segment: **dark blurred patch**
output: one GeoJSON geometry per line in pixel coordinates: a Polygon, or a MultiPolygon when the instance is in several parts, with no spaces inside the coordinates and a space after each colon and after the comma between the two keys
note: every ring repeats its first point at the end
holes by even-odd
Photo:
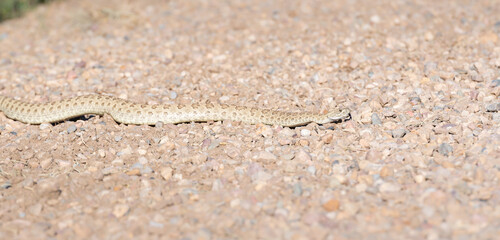
{"type": "Polygon", "coordinates": [[[21,16],[24,13],[35,7],[40,4],[42,4],[53,1],[55,0],[0,0],[0,22],[4,21],[4,20],[21,16]]]}

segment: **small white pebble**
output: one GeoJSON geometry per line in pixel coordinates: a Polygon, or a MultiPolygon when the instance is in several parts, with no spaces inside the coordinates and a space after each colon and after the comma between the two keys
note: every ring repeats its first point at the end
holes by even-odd
{"type": "Polygon", "coordinates": [[[106,155],[106,151],[103,149],[99,149],[98,151],[98,155],[102,158],[104,158],[106,155]]]}
{"type": "Polygon", "coordinates": [[[140,161],[138,162],[144,165],[148,163],[148,162],[147,158],[143,157],[140,157],[138,160],[140,161]]]}
{"type": "Polygon", "coordinates": [[[370,17],[370,21],[374,23],[378,23],[382,20],[381,19],[378,15],[374,15],[370,17]]]}
{"type": "Polygon", "coordinates": [[[301,132],[301,136],[307,137],[311,135],[311,131],[307,129],[303,129],[299,132],[301,132]]]}
{"type": "Polygon", "coordinates": [[[417,183],[421,183],[425,181],[425,177],[422,175],[416,175],[414,178],[415,182],[417,183]]]}
{"type": "Polygon", "coordinates": [[[176,99],[178,95],[177,94],[175,91],[171,91],[169,95],[169,98],[172,99],[176,99]]]}
{"type": "Polygon", "coordinates": [[[137,151],[139,155],[145,155],[147,152],[147,150],[141,148],[137,150],[137,151]]]}
{"type": "Polygon", "coordinates": [[[168,181],[172,176],[173,171],[171,167],[164,167],[160,170],[160,174],[164,180],[168,181]]]}
{"type": "Polygon", "coordinates": [[[75,132],[77,129],[78,128],[74,125],[72,125],[67,128],[67,132],[70,133],[75,132]]]}
{"type": "Polygon", "coordinates": [[[316,171],[316,169],[314,165],[312,165],[308,167],[307,170],[311,175],[315,175],[316,171]]]}

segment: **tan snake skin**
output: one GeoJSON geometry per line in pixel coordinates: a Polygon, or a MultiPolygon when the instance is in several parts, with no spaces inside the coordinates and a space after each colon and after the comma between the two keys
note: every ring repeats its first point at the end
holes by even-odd
{"type": "Polygon", "coordinates": [[[228,120],[239,121],[251,124],[262,124],[286,126],[298,126],[314,122],[322,124],[344,120],[350,118],[349,109],[335,110],[325,114],[319,114],[303,112],[295,113],[221,104],[207,102],[198,104],[184,105],[170,105],[166,104],[150,105],[143,105],[110,96],[98,95],[86,95],[48,103],[28,103],[0,95],[0,110],[9,118],[30,124],[53,123],[88,114],[95,114],[99,115],[108,114],[117,122],[128,124],[143,124],[154,125],[159,122],[168,123],[198,122],[228,120]]]}

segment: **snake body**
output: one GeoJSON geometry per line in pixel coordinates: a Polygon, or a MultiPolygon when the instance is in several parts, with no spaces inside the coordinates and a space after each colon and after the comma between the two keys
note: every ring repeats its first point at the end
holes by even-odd
{"type": "Polygon", "coordinates": [[[171,105],[165,104],[147,105],[134,103],[120,98],[102,95],[85,95],[48,103],[30,103],[21,101],[8,97],[0,95],[0,110],[9,118],[31,124],[51,123],[58,122],[88,114],[95,114],[99,115],[108,114],[117,122],[128,124],[141,124],[154,125],[159,122],[168,123],[199,122],[209,121],[230,120],[253,124],[261,123],[270,125],[293,126],[304,125],[311,122],[322,124],[343,120],[350,117],[349,110],[334,110],[325,114],[318,114],[306,112],[295,113],[247,107],[212,103],[208,102],[185,105],[171,105]]]}

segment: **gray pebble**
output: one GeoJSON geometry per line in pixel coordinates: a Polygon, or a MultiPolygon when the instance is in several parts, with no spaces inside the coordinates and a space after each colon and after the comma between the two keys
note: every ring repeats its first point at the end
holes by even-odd
{"type": "Polygon", "coordinates": [[[371,186],[367,188],[365,192],[369,194],[373,194],[374,195],[378,193],[378,188],[371,186]]]}
{"type": "Polygon", "coordinates": [[[435,62],[426,62],[424,65],[424,73],[427,77],[431,72],[432,71],[433,71],[437,69],[437,63],[435,62]]]}
{"type": "Polygon", "coordinates": [[[272,75],[275,71],[277,69],[273,68],[271,68],[266,72],[270,75],[272,75]]]}
{"type": "Polygon", "coordinates": [[[46,129],[52,125],[48,123],[42,123],[43,124],[40,124],[39,128],[41,129],[39,130],[43,130],[46,129]]]}
{"type": "Polygon", "coordinates": [[[500,123],[500,113],[494,113],[493,116],[493,121],[497,123],[500,123]]]}
{"type": "Polygon", "coordinates": [[[70,133],[75,132],[77,128],[75,125],[72,125],[67,128],[67,132],[70,133]]]}
{"type": "Polygon", "coordinates": [[[422,102],[420,98],[418,97],[414,97],[410,98],[410,103],[413,105],[421,104],[422,102]]]}
{"type": "Polygon", "coordinates": [[[395,138],[401,138],[405,136],[406,134],[406,130],[404,129],[394,129],[396,130],[392,130],[392,137],[395,138]]]}
{"type": "Polygon", "coordinates": [[[147,166],[145,166],[145,167],[140,170],[142,171],[140,171],[142,175],[149,174],[150,174],[154,171],[153,170],[151,167],[147,166]]]}
{"type": "Polygon", "coordinates": [[[377,113],[373,113],[371,116],[371,121],[373,125],[381,125],[382,123],[381,119],[380,118],[377,113]]]}
{"type": "Polygon", "coordinates": [[[499,87],[500,85],[500,79],[496,79],[491,82],[491,87],[499,87]]]}
{"type": "Polygon", "coordinates": [[[117,142],[118,142],[123,138],[120,136],[115,136],[114,140],[117,142]]]}
{"type": "Polygon", "coordinates": [[[149,223],[149,226],[157,228],[163,228],[164,226],[164,224],[156,222],[151,220],[149,223]]]}
{"type": "Polygon", "coordinates": [[[15,136],[17,136],[17,132],[13,131],[12,131],[9,133],[15,136]]]}
{"type": "Polygon", "coordinates": [[[487,112],[498,112],[500,109],[500,103],[491,103],[493,104],[488,104],[486,107],[487,112]]]}
{"type": "Polygon", "coordinates": [[[453,147],[451,146],[447,143],[443,143],[439,146],[438,151],[439,153],[445,156],[447,156],[451,153],[453,152],[453,147]]]}
{"type": "Polygon", "coordinates": [[[436,82],[441,82],[442,80],[442,78],[441,77],[437,75],[434,75],[430,77],[430,80],[436,82]]]}
{"type": "Polygon", "coordinates": [[[3,184],[1,184],[0,188],[4,189],[8,189],[8,188],[12,187],[12,185],[10,181],[8,181],[4,182],[3,184]]]}
{"type": "Polygon", "coordinates": [[[307,170],[311,175],[315,175],[316,171],[316,170],[315,166],[312,165],[308,167],[307,170]]]}
{"type": "Polygon", "coordinates": [[[178,95],[177,94],[175,91],[170,91],[169,98],[172,99],[176,99],[178,95]]]}
{"type": "Polygon", "coordinates": [[[138,162],[134,164],[130,167],[131,171],[133,169],[142,169],[144,168],[143,164],[142,164],[139,162],[138,162]]]}
{"type": "Polygon", "coordinates": [[[107,167],[101,170],[101,171],[103,175],[109,175],[113,173],[115,171],[113,167],[107,167]]]}
{"type": "Polygon", "coordinates": [[[443,106],[434,106],[433,109],[435,111],[444,110],[445,107],[443,106]]]}
{"type": "Polygon", "coordinates": [[[162,128],[164,124],[163,122],[159,121],[157,123],[156,121],[155,127],[158,128],[162,128]]]}
{"type": "Polygon", "coordinates": [[[470,78],[472,81],[481,82],[483,81],[483,79],[479,74],[477,71],[471,71],[469,74],[470,78]]]}
{"type": "Polygon", "coordinates": [[[0,125],[0,129],[1,131],[5,130],[5,126],[4,125],[0,125]]]}
{"type": "Polygon", "coordinates": [[[299,196],[301,196],[303,192],[302,187],[300,182],[298,182],[294,184],[293,187],[293,194],[298,197],[299,196]]]}

